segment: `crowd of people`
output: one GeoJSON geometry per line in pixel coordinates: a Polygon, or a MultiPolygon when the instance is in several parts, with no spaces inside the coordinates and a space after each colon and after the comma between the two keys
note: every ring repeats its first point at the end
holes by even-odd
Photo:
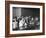
{"type": "Polygon", "coordinates": [[[39,17],[35,17],[27,16],[20,16],[16,17],[13,17],[12,23],[13,29],[14,30],[32,30],[39,29],[40,23],[40,18],[39,17]]]}

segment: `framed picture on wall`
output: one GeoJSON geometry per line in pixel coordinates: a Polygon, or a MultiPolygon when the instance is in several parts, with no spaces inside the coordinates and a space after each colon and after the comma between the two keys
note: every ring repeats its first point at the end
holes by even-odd
{"type": "Polygon", "coordinates": [[[5,30],[5,36],[8,37],[15,37],[22,36],[26,36],[39,35],[44,35],[45,33],[45,28],[44,30],[45,26],[45,14],[44,9],[45,11],[44,4],[45,3],[41,3],[29,2],[25,2],[11,1],[6,1],[5,6],[5,19],[6,17],[5,21],[6,19],[5,24],[6,24],[5,27],[6,27],[5,30]]]}

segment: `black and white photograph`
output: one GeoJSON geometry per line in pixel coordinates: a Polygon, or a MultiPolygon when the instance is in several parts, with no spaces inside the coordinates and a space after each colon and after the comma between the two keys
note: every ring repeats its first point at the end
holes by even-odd
{"type": "Polygon", "coordinates": [[[15,4],[11,4],[10,7],[10,33],[13,34],[18,34],[19,32],[19,34],[22,33],[33,33],[42,32],[42,13],[43,15],[42,10],[42,6],[38,6],[28,5],[21,5],[15,4]],[[22,32],[20,32],[20,31],[21,31],[22,32]]]}
{"type": "Polygon", "coordinates": [[[12,22],[12,29],[13,31],[22,30],[39,30],[40,28],[40,8],[29,8],[17,7],[14,7],[12,8],[13,10],[12,22]]]}
{"type": "Polygon", "coordinates": [[[5,17],[5,24],[6,24],[5,28],[6,26],[5,31],[5,36],[8,37],[14,37],[25,36],[29,36],[40,35],[44,35],[45,31],[44,27],[45,29],[45,16],[44,9],[45,11],[44,3],[40,3],[30,2],[24,2],[20,1],[22,2],[16,1],[8,1],[4,4],[6,4],[5,7],[6,8],[5,13],[6,11],[5,15],[6,19],[5,17]]]}
{"type": "Polygon", "coordinates": [[[44,35],[45,31],[44,27],[45,29],[45,15],[44,11],[45,7],[44,8],[44,3],[40,3],[30,2],[24,2],[20,1],[22,2],[16,1],[7,1],[6,4],[5,9],[6,7],[5,13],[6,11],[5,16],[6,17],[5,20],[6,25],[5,28],[6,26],[5,31],[5,36],[8,37],[14,37],[25,36],[29,36],[40,35],[44,35]]]}

